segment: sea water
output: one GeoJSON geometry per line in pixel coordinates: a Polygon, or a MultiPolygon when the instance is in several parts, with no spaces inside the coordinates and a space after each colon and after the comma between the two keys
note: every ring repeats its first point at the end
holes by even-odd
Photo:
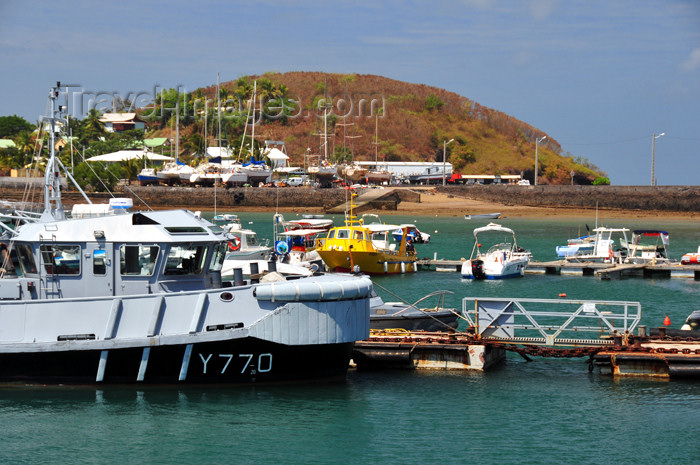
{"type": "MultiPolygon", "coordinates": [[[[695,464],[700,453],[696,434],[700,427],[700,382],[678,380],[616,379],[588,371],[587,359],[558,359],[536,358],[529,362],[515,354],[508,354],[506,362],[487,372],[350,371],[344,383],[280,386],[250,386],[234,388],[17,386],[0,388],[0,463],[283,464],[398,464],[419,463],[454,464],[476,463],[497,464],[601,464],[627,462],[655,464],[695,464]]],[[[700,282],[689,279],[639,278],[604,281],[591,277],[535,275],[504,281],[463,281],[457,273],[425,272],[374,278],[384,299],[414,301],[439,288],[453,292],[445,303],[460,309],[462,297],[557,298],[561,292],[574,299],[628,300],[642,303],[642,324],[656,328],[667,314],[677,328],[691,311],[699,308],[700,282]]],[[[472,230],[486,223],[467,222],[461,218],[386,216],[387,223],[411,222],[432,235],[430,244],[417,245],[420,256],[456,259],[469,256],[473,242],[472,230]]],[[[554,247],[579,234],[579,225],[567,220],[506,219],[497,222],[516,230],[519,245],[531,250],[537,261],[555,260],[554,247]]],[[[607,226],[668,230],[673,259],[700,246],[700,232],[697,223],[676,221],[659,224],[623,220],[606,222],[607,226]]],[[[272,235],[271,214],[240,214],[244,226],[256,230],[263,239],[272,235]]]]}

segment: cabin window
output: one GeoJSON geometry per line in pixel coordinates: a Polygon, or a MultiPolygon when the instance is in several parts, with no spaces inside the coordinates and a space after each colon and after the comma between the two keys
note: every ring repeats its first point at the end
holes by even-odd
{"type": "Polygon", "coordinates": [[[17,275],[19,270],[21,274],[21,270],[19,264],[19,260],[16,252],[10,245],[9,250],[6,244],[2,243],[0,246],[0,275],[17,275]]]}
{"type": "Polygon", "coordinates": [[[327,236],[327,239],[333,239],[335,237],[335,233],[336,231],[337,230],[333,229],[331,230],[330,230],[327,236]]]}
{"type": "Polygon", "coordinates": [[[155,245],[122,245],[120,248],[120,271],[122,275],[139,276],[152,276],[154,272],[159,251],[159,247],[155,245]]]}
{"type": "Polygon", "coordinates": [[[210,271],[220,271],[222,268],[223,262],[228,251],[228,245],[226,242],[222,242],[214,247],[214,252],[210,266],[210,271]]]}
{"type": "Polygon", "coordinates": [[[106,251],[101,249],[95,249],[93,252],[93,275],[106,275],[106,251]]]}
{"type": "Polygon", "coordinates": [[[47,274],[60,275],[79,275],[81,271],[80,268],[80,260],[81,256],[80,247],[76,245],[70,245],[53,244],[49,245],[40,245],[40,251],[43,264],[47,274]]]}
{"type": "Polygon", "coordinates": [[[204,228],[200,227],[192,226],[188,226],[186,227],[165,227],[165,230],[169,232],[171,235],[194,234],[205,234],[208,232],[204,228]]]}
{"type": "Polygon", "coordinates": [[[207,247],[203,245],[186,245],[173,245],[169,252],[165,268],[164,274],[169,275],[187,275],[198,274],[202,272],[204,267],[206,255],[207,247]]]}
{"type": "Polygon", "coordinates": [[[246,245],[249,246],[257,246],[258,244],[257,235],[255,234],[246,234],[246,245]]]}
{"type": "Polygon", "coordinates": [[[361,241],[364,239],[364,235],[362,231],[354,231],[354,239],[360,241],[361,241]]]}
{"type": "Polygon", "coordinates": [[[348,239],[349,237],[349,231],[345,229],[342,229],[337,231],[337,239],[348,239]]]}
{"type": "Polygon", "coordinates": [[[34,258],[31,247],[27,244],[15,244],[15,249],[18,254],[19,258],[19,262],[21,269],[24,274],[35,274],[37,271],[34,258]]]}

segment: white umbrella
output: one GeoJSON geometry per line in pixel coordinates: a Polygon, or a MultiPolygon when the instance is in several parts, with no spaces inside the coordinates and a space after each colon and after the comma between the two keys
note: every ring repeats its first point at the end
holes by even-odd
{"type": "Polygon", "coordinates": [[[86,161],[116,162],[133,159],[140,159],[144,157],[152,161],[170,161],[174,160],[172,157],[156,154],[152,152],[141,150],[120,150],[121,151],[96,156],[86,159],[86,161]]]}

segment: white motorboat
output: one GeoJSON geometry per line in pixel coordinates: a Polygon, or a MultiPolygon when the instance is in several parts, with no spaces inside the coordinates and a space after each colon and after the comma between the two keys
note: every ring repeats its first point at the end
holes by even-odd
{"type": "Polygon", "coordinates": [[[403,234],[403,230],[406,229],[407,233],[407,239],[411,241],[412,243],[417,244],[430,243],[430,234],[421,231],[413,224],[401,224],[397,229],[392,232],[394,239],[398,242],[400,241],[403,234]]]}
{"type": "Polygon", "coordinates": [[[563,258],[569,256],[573,256],[579,254],[588,254],[592,252],[595,246],[595,235],[588,235],[575,238],[569,239],[566,246],[556,246],[555,250],[558,256],[563,258]]]}
{"type": "Polygon", "coordinates": [[[58,122],[68,127],[55,100],[68,93],[59,84],[50,90],[50,153],[44,180],[44,208],[41,214],[17,211],[2,218],[15,224],[12,228],[3,221],[5,250],[15,260],[0,272],[0,382],[22,383],[133,384],[221,384],[283,382],[345,377],[354,342],[369,337],[369,296],[373,287],[369,278],[350,275],[316,275],[287,282],[229,285],[221,280],[221,270],[229,240],[227,232],[186,210],[132,212],[118,203],[107,209],[104,215],[66,218],[61,201],[61,171],[67,171],[55,155],[54,140],[58,122]]]}
{"type": "Polygon", "coordinates": [[[517,245],[515,234],[513,230],[494,223],[489,223],[487,226],[475,229],[473,233],[475,240],[470,259],[462,263],[461,274],[464,279],[503,279],[523,276],[525,269],[531,258],[531,254],[517,245]],[[493,237],[504,233],[508,235],[503,242],[499,242],[482,252],[482,246],[479,236],[487,234],[493,237]]]}
{"type": "Polygon", "coordinates": [[[249,229],[234,229],[232,228],[228,230],[229,243],[228,241],[228,251],[226,255],[226,260],[263,260],[271,253],[272,249],[268,244],[268,241],[262,242],[259,240],[256,232],[249,229]]]}
{"type": "Polygon", "coordinates": [[[605,263],[624,262],[630,254],[627,244],[628,245],[627,234],[630,230],[626,228],[617,228],[599,227],[594,229],[593,243],[594,245],[592,250],[579,250],[579,253],[564,256],[565,260],[573,262],[594,262],[605,263]],[[615,247],[616,239],[620,245],[619,249],[615,247]]]}
{"type": "Polygon", "coordinates": [[[625,262],[638,264],[647,263],[668,263],[672,261],[669,257],[668,247],[669,245],[669,233],[662,230],[633,230],[631,242],[621,244],[627,247],[629,253],[625,262]]]}

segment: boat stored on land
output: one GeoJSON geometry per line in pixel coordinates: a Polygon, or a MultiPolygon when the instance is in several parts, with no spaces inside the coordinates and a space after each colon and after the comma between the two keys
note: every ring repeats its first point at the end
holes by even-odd
{"type": "Polygon", "coordinates": [[[349,275],[322,275],[285,282],[228,286],[221,280],[221,268],[228,244],[226,232],[186,210],[133,212],[118,207],[105,216],[68,219],[64,213],[60,195],[60,171],[65,169],[55,155],[54,142],[57,121],[68,127],[55,100],[66,93],[59,84],[50,91],[50,155],[44,180],[44,210],[39,216],[20,211],[4,217],[15,222],[15,228],[6,228],[4,241],[17,259],[15,266],[0,273],[0,381],[42,383],[194,383],[198,384],[299,381],[345,376],[353,344],[369,336],[369,296],[373,287],[369,278],[349,275]]]}
{"type": "Polygon", "coordinates": [[[489,223],[487,226],[475,229],[473,233],[475,241],[470,258],[461,265],[461,276],[466,279],[503,279],[523,276],[525,268],[531,259],[531,254],[517,245],[515,234],[513,230],[494,223],[489,223]],[[501,232],[509,235],[505,242],[500,242],[490,247],[486,252],[482,252],[482,245],[479,239],[479,235],[488,234],[492,236],[501,232]],[[512,241],[508,242],[511,237],[512,241]]]}

